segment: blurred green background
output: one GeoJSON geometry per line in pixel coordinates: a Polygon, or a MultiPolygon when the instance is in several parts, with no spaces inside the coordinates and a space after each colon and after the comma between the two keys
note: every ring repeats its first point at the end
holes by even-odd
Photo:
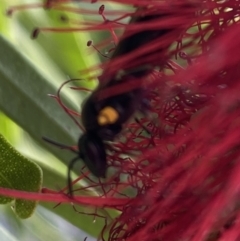
{"type": "MultiPolygon", "coordinates": [[[[70,78],[85,78],[89,75],[80,75],[80,70],[98,64],[101,60],[98,54],[86,45],[88,40],[100,41],[105,38],[111,36],[106,32],[100,32],[40,33],[37,39],[31,39],[32,30],[36,27],[70,27],[71,23],[61,21],[61,16],[66,16],[70,19],[81,21],[85,18],[101,20],[101,16],[93,15],[84,16],[79,14],[40,9],[42,8],[29,9],[15,12],[11,17],[6,16],[6,11],[12,6],[19,4],[39,3],[42,1],[26,0],[0,0],[0,133],[20,152],[31,160],[35,161],[43,170],[43,186],[58,190],[66,185],[67,164],[75,155],[65,150],[61,150],[42,141],[42,136],[46,136],[61,143],[68,145],[75,145],[82,132],[48,94],[55,94],[62,83],[70,78]]],[[[48,241],[52,240],[65,241],[83,240],[87,236],[88,240],[94,240],[103,226],[105,221],[97,218],[95,221],[93,217],[76,213],[70,205],[61,205],[55,209],[53,203],[40,203],[32,217],[26,220],[19,220],[12,211],[9,205],[0,205],[0,241],[19,240],[41,240],[48,241]]],[[[65,86],[62,96],[65,104],[79,113],[82,100],[86,97],[86,93],[71,90],[65,86]]],[[[75,3],[71,6],[78,8],[86,8],[98,12],[99,4],[75,3]]],[[[96,80],[79,82],[79,84],[89,88],[94,88],[97,84],[96,80]]],[[[107,2],[106,9],[116,9],[116,5],[107,2]]],[[[79,162],[74,171],[79,170],[83,164],[79,162]]],[[[88,185],[83,180],[79,185],[88,185]]],[[[82,211],[87,211],[82,207],[76,207],[82,211]]],[[[93,189],[92,195],[98,195],[93,189]]],[[[118,5],[117,10],[123,7],[118,5]]]]}

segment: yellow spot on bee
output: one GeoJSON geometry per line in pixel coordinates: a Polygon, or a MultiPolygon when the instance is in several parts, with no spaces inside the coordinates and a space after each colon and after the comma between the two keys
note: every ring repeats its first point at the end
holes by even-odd
{"type": "Polygon", "coordinates": [[[118,120],[119,116],[118,112],[112,107],[108,106],[104,108],[99,112],[98,119],[98,124],[102,126],[103,125],[112,124],[116,122],[118,120]]]}

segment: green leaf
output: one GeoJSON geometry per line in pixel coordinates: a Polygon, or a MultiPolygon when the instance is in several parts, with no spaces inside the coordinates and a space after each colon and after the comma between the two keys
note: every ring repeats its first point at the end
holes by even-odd
{"type": "MultiPolygon", "coordinates": [[[[82,32],[55,33],[47,32],[48,33],[41,32],[37,38],[31,41],[38,49],[40,46],[42,52],[55,63],[64,74],[69,76],[72,78],[83,78],[89,77],[89,74],[79,74],[79,70],[84,70],[89,67],[99,63],[99,58],[96,51],[90,51],[87,45],[87,41],[91,39],[91,35],[88,31],[82,32]]],[[[62,15],[66,16],[71,19],[72,18],[78,21],[83,21],[83,16],[79,14],[68,13],[64,11],[58,11],[50,9],[47,10],[42,8],[36,8],[24,10],[14,12],[10,19],[14,25],[15,30],[12,34],[12,39],[15,39],[14,44],[24,49],[27,54],[31,56],[33,51],[28,49],[29,44],[25,42],[27,37],[30,41],[30,37],[34,29],[42,27],[61,28],[69,28],[73,27],[70,22],[64,22],[60,20],[62,15]],[[25,32],[25,37],[23,38],[19,36],[19,31],[21,35],[25,32]]],[[[88,82],[87,84],[90,88],[95,87],[96,83],[88,82]]],[[[35,3],[40,2],[44,2],[35,0],[35,3]]],[[[72,5],[76,7],[76,3],[72,5]]],[[[74,27],[79,26],[75,24],[74,27]]]]}
{"type": "Polygon", "coordinates": [[[84,240],[85,237],[87,237],[87,241],[97,241],[94,239],[88,234],[84,232],[80,229],[72,225],[59,216],[48,210],[38,205],[35,212],[29,219],[23,220],[17,218],[15,214],[8,208],[6,206],[0,205],[0,224],[0,233],[1,241],[26,241],[24,240],[33,241],[53,241],[51,240],[64,241],[68,240],[71,241],[75,241],[84,240]]]}
{"type": "MultiPolygon", "coordinates": [[[[20,145],[15,141],[17,148],[31,152],[31,159],[37,159],[39,165],[43,168],[44,180],[44,186],[58,190],[66,185],[66,166],[74,155],[65,150],[61,150],[42,141],[42,136],[48,137],[54,140],[67,145],[76,145],[78,139],[81,134],[81,130],[73,122],[56,102],[47,96],[49,94],[55,94],[62,83],[67,79],[66,75],[83,78],[83,76],[78,76],[78,70],[95,64],[98,60],[96,53],[89,55],[88,49],[85,44],[87,40],[91,39],[87,34],[79,33],[75,34],[71,33],[58,34],[40,33],[39,38],[35,40],[30,39],[31,32],[33,27],[50,26],[55,26],[54,21],[58,21],[55,14],[47,11],[33,9],[18,13],[11,18],[5,28],[8,32],[3,34],[9,38],[0,37],[0,109],[9,117],[25,130],[27,133],[20,131],[21,139],[20,145]],[[35,151],[30,144],[41,144],[44,149],[38,147],[38,151],[35,151]],[[60,160],[57,160],[47,153],[46,150],[50,150],[60,160]],[[30,143],[26,141],[31,135],[30,143]],[[37,11],[42,11],[42,14],[37,14],[37,11]]],[[[50,203],[40,203],[50,210],[52,214],[57,213],[79,228],[84,230],[96,237],[106,222],[102,219],[98,219],[94,222],[92,216],[76,214],[70,205],[61,205],[57,208],[53,209],[54,204],[50,203]]],[[[80,92],[71,90],[67,92],[64,87],[63,99],[64,103],[69,107],[79,112],[81,103],[84,96],[80,92]]],[[[14,237],[21,237],[17,240],[48,240],[41,232],[37,233],[42,237],[28,239],[18,235],[14,228],[14,237]]],[[[113,218],[119,213],[113,210],[103,210],[113,218]]],[[[79,162],[79,165],[74,168],[77,174],[84,163],[79,162]]],[[[40,220],[36,227],[44,227],[46,221],[40,220]]],[[[63,239],[57,238],[53,238],[50,240],[66,240],[67,234],[67,230],[65,235],[61,235],[63,239]]],[[[22,233],[31,232],[32,228],[27,225],[28,229],[21,229],[22,233]]],[[[57,221],[51,221],[47,233],[55,229],[50,225],[57,221]]],[[[86,212],[85,207],[78,207],[78,210],[86,212]]],[[[75,240],[83,240],[82,235],[75,240]]],[[[94,81],[91,81],[89,85],[93,87],[94,81]]],[[[16,4],[16,0],[12,0],[12,4],[16,4]]],[[[82,182],[78,185],[86,185],[86,183],[82,182]]],[[[33,216],[29,221],[33,219],[36,214],[36,211],[33,216]]],[[[96,195],[94,191],[89,195],[96,195]]],[[[9,1],[4,1],[9,5],[9,1]]],[[[97,8],[92,3],[93,8],[97,8]]],[[[21,224],[25,224],[25,220],[21,224]]]]}
{"type": "MultiPolygon", "coordinates": [[[[90,66],[99,63],[97,53],[98,52],[94,51],[90,54],[90,50],[87,46],[87,41],[91,39],[90,33],[86,32],[79,32],[59,33],[46,33],[40,32],[37,38],[33,40],[41,45],[43,49],[49,56],[60,68],[64,73],[70,75],[71,78],[84,78],[90,75],[79,75],[79,71],[84,70],[90,66]],[[51,37],[51,41],[47,40],[51,37]]],[[[66,23],[63,24],[60,20],[60,13],[52,10],[44,11],[39,8],[36,15],[36,11],[30,11],[18,14],[18,20],[27,31],[30,37],[31,32],[37,27],[47,27],[49,26],[59,28],[69,28],[73,27],[70,24],[66,23]]],[[[77,15],[77,21],[84,21],[81,15],[77,15]]],[[[68,15],[71,19],[72,15],[76,18],[76,13],[75,15],[63,12],[64,15],[68,15]]]]}
{"type": "MultiPolygon", "coordinates": [[[[53,79],[50,79],[27,58],[13,45],[0,35],[0,87],[0,109],[21,126],[37,141],[44,145],[54,153],[59,159],[64,160],[68,163],[70,158],[68,152],[59,150],[59,149],[43,142],[42,138],[44,135],[60,142],[72,144],[75,143],[78,138],[81,131],[72,121],[61,108],[52,98],[47,95],[56,93],[59,86],[54,79],[59,75],[55,74],[53,79]]],[[[63,101],[65,101],[66,105],[73,109],[77,109],[79,98],[74,98],[74,94],[63,95],[63,101]]]]}
{"type": "MultiPolygon", "coordinates": [[[[0,135],[0,163],[1,167],[0,176],[0,186],[6,188],[19,190],[31,192],[40,192],[42,185],[42,172],[39,166],[29,160],[23,156],[18,152],[4,139],[2,135],[0,135]]],[[[19,199],[15,199],[14,208],[16,214],[21,218],[27,218],[31,216],[36,207],[37,203],[36,201],[31,201],[19,199]]],[[[0,203],[5,204],[12,201],[13,199],[8,197],[0,196],[0,203]]]]}
{"type": "MultiPolygon", "coordinates": [[[[16,49],[16,47],[0,36],[0,55],[5,57],[0,59],[0,108],[25,129],[31,136],[34,140],[39,142],[50,150],[62,161],[68,164],[71,157],[68,151],[65,151],[50,145],[46,144],[41,140],[42,136],[46,136],[60,142],[71,145],[76,143],[81,131],[62,110],[55,101],[46,95],[50,93],[56,93],[59,84],[54,84],[54,78],[50,80],[44,75],[41,75],[41,71],[35,66],[23,55],[16,49]]],[[[93,235],[97,237],[105,222],[102,218],[93,224],[92,216],[82,215],[80,219],[78,214],[74,213],[71,206],[67,205],[63,205],[56,209],[52,209],[53,204],[44,204],[49,209],[59,214],[70,222],[93,235]]],[[[52,187],[57,190],[60,185],[66,181],[66,173],[61,182],[60,181],[61,177],[52,179],[48,177],[53,177],[53,174],[49,168],[48,171],[44,170],[44,178],[47,187],[52,187]]],[[[74,97],[71,90],[71,94],[66,93],[64,100],[66,104],[76,110],[74,97]]],[[[51,158],[47,157],[39,152],[37,155],[38,159],[44,159],[45,162],[52,162],[51,158]]],[[[110,216],[117,216],[115,211],[108,211],[110,216]]],[[[85,207],[77,207],[83,212],[85,207]]],[[[79,171],[79,164],[74,170],[79,171]]],[[[56,166],[54,170],[58,170],[58,166],[56,166]]]]}

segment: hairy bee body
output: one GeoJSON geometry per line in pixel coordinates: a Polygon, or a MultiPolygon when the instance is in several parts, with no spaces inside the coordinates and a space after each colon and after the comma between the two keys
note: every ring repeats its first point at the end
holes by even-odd
{"type": "MultiPolygon", "coordinates": [[[[149,60],[149,56],[153,55],[155,50],[159,53],[166,50],[170,45],[166,44],[156,49],[140,54],[137,60],[141,60],[143,64],[134,65],[133,60],[126,59],[123,65],[111,72],[111,65],[107,66],[100,77],[99,86],[91,94],[82,105],[81,117],[83,126],[85,130],[84,134],[79,138],[78,145],[78,152],[70,148],[68,148],[78,154],[69,164],[68,169],[68,184],[70,194],[72,194],[71,179],[70,171],[77,160],[82,159],[92,174],[98,177],[106,177],[107,164],[106,141],[113,141],[116,137],[123,129],[124,124],[130,119],[139,108],[141,108],[144,101],[144,90],[142,82],[154,68],[156,64],[149,60]],[[130,84],[131,80],[135,83],[134,88],[130,88],[126,91],[111,95],[111,88],[120,89],[120,84],[130,84]]],[[[166,13],[164,14],[155,9],[148,8],[145,13],[143,8],[136,11],[136,16],[131,19],[130,24],[140,24],[150,23],[150,27],[141,29],[134,32],[130,29],[125,31],[118,44],[112,56],[113,61],[120,57],[127,55],[147,46],[152,44],[152,42],[160,40],[162,36],[168,34],[173,29],[165,28],[149,28],[155,26],[159,20],[168,16],[166,13]]],[[[67,147],[44,137],[44,140],[61,147],[65,148],[67,147]]],[[[164,63],[163,59],[159,62],[164,63]]]]}
{"type": "MultiPolygon", "coordinates": [[[[108,69],[105,70],[100,78],[109,78],[98,85],[100,86],[88,97],[83,106],[81,116],[83,125],[86,131],[80,138],[78,144],[80,152],[80,157],[85,163],[93,174],[98,177],[105,177],[105,174],[107,167],[106,155],[104,145],[104,141],[113,141],[117,135],[121,132],[124,124],[133,116],[135,112],[141,105],[143,97],[143,89],[139,80],[139,78],[143,78],[148,72],[152,70],[153,66],[147,64],[144,66],[138,66],[131,68],[119,69],[124,73],[121,75],[117,72],[108,76],[108,69]],[[117,87],[121,83],[126,83],[131,79],[135,79],[135,81],[139,81],[138,87],[134,89],[124,93],[105,98],[98,98],[102,91],[114,86],[117,87]]],[[[120,40],[112,57],[114,59],[130,53],[150,42],[169,32],[169,29],[162,29],[158,30],[147,30],[139,31],[133,34],[129,34],[127,30],[120,40]]],[[[151,21],[155,21],[163,16],[154,12],[149,11],[148,15],[140,16],[132,19],[129,23],[143,23],[151,21]]],[[[142,58],[146,57],[144,54],[142,58]]]]}

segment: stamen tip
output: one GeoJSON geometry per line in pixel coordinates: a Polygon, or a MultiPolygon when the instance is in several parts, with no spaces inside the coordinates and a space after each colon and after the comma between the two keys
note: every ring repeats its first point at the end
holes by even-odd
{"type": "Polygon", "coordinates": [[[6,14],[7,16],[11,17],[13,13],[13,9],[9,8],[11,9],[7,9],[6,14]]]}
{"type": "Polygon", "coordinates": [[[102,15],[104,11],[105,7],[106,6],[102,5],[99,7],[99,14],[102,15]]]}
{"type": "Polygon", "coordinates": [[[90,39],[87,43],[87,46],[90,47],[92,45],[93,41],[91,40],[90,39]]]}
{"type": "Polygon", "coordinates": [[[69,20],[68,16],[64,15],[61,15],[60,17],[60,21],[65,22],[65,23],[69,22],[69,20]]]}
{"type": "Polygon", "coordinates": [[[33,39],[37,38],[40,32],[40,30],[41,29],[37,28],[33,30],[31,37],[33,39]]]}

